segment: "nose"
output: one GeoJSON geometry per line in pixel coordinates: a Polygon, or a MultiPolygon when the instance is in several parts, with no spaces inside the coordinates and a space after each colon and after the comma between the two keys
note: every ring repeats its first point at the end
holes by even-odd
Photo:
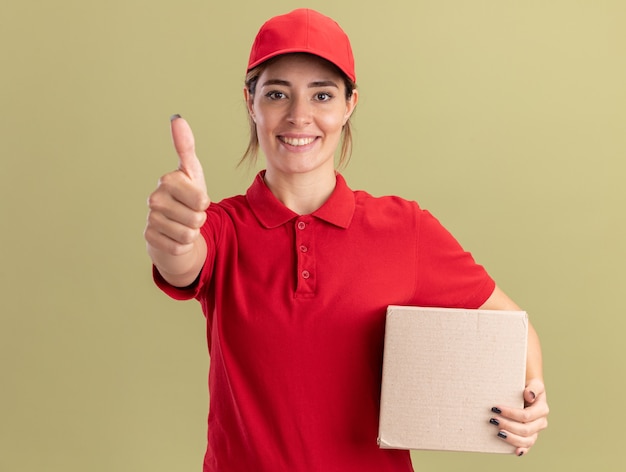
{"type": "Polygon", "coordinates": [[[287,118],[289,122],[298,127],[302,127],[308,125],[312,120],[312,115],[313,111],[311,103],[306,96],[294,96],[291,100],[287,118]]]}

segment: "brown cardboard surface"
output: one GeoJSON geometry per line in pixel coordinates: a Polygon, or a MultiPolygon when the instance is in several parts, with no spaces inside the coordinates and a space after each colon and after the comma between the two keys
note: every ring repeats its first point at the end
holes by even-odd
{"type": "Polygon", "coordinates": [[[525,312],[430,308],[389,306],[387,311],[378,445],[382,448],[415,449],[502,453],[512,453],[514,448],[496,436],[499,429],[488,422],[492,415],[491,408],[497,404],[523,408],[528,320],[525,312]]]}

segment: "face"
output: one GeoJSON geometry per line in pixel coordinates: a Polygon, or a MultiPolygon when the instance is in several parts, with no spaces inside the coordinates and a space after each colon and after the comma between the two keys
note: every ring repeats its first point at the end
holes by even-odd
{"type": "Polygon", "coordinates": [[[280,57],[265,68],[258,79],[254,96],[244,89],[249,113],[255,123],[260,147],[265,155],[268,172],[280,172],[286,174],[304,173],[318,171],[334,173],[334,154],[340,142],[343,127],[352,113],[357,102],[357,91],[347,100],[345,85],[342,75],[327,62],[317,57],[303,54],[291,54],[280,57]]]}

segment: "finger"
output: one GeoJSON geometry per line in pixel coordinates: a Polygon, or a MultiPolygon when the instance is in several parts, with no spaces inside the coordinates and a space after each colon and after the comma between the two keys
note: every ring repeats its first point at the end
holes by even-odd
{"type": "Polygon", "coordinates": [[[532,404],[536,401],[537,397],[545,393],[545,387],[542,381],[538,379],[531,379],[525,387],[523,395],[525,404],[528,405],[532,404]]]}
{"type": "Polygon", "coordinates": [[[157,189],[148,197],[148,205],[151,210],[162,211],[169,209],[176,209],[179,207],[174,203],[181,203],[190,210],[204,214],[209,205],[210,201],[207,195],[203,190],[198,188],[192,181],[181,172],[177,170],[164,175],[159,180],[157,189]]]}
{"type": "MultiPolygon", "coordinates": [[[[200,212],[204,212],[209,205],[210,201],[205,190],[200,188],[180,171],[175,171],[160,177],[158,191],[166,196],[170,197],[191,209],[200,212]]],[[[167,200],[164,204],[170,204],[167,200]]]]}
{"type": "Polygon", "coordinates": [[[521,437],[531,437],[547,427],[547,420],[544,416],[529,422],[520,422],[508,419],[501,416],[497,416],[490,419],[490,423],[496,426],[500,429],[505,430],[521,437]]]}
{"type": "Polygon", "coordinates": [[[197,157],[195,147],[195,140],[190,125],[179,115],[173,115],[171,118],[171,132],[174,146],[179,158],[179,170],[188,176],[192,181],[206,192],[206,187],[202,165],[197,157]]]}
{"type": "Polygon", "coordinates": [[[198,211],[194,210],[187,205],[168,196],[163,197],[166,199],[165,204],[160,203],[160,196],[157,195],[149,200],[150,209],[149,216],[156,215],[161,216],[168,220],[182,225],[192,229],[200,229],[206,220],[208,214],[204,211],[198,211]]]}
{"type": "Polygon", "coordinates": [[[168,218],[163,213],[154,212],[149,214],[147,227],[154,230],[179,244],[184,245],[192,244],[200,235],[200,229],[191,227],[168,218]]]}
{"type": "Polygon", "coordinates": [[[523,450],[528,450],[535,444],[538,435],[536,434],[527,437],[518,435],[514,433],[504,429],[500,429],[497,434],[497,437],[506,442],[516,447],[516,454],[519,454],[523,450]]]}
{"type": "Polygon", "coordinates": [[[527,407],[528,406],[534,403],[537,397],[535,391],[527,387],[524,391],[523,393],[524,403],[527,407]]]}
{"type": "Polygon", "coordinates": [[[498,415],[501,415],[496,418],[504,418],[512,420],[519,423],[529,423],[543,417],[544,419],[549,414],[549,409],[545,400],[545,394],[543,394],[539,397],[537,397],[536,401],[532,404],[523,409],[500,406],[492,408],[492,412],[498,415]]]}
{"type": "Polygon", "coordinates": [[[148,244],[152,247],[160,251],[162,251],[168,254],[177,255],[182,255],[192,251],[194,247],[194,243],[185,244],[175,240],[160,231],[152,225],[148,224],[144,232],[144,236],[148,244]]]}

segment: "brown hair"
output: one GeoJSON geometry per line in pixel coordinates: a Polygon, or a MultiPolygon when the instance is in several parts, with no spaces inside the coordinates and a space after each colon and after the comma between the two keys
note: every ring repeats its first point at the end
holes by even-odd
{"type": "MultiPolygon", "coordinates": [[[[258,137],[256,129],[256,124],[252,118],[248,113],[248,118],[250,134],[249,142],[247,148],[237,166],[241,165],[249,159],[251,160],[251,164],[255,163],[258,156],[259,146],[258,137]]],[[[338,166],[340,168],[346,167],[351,157],[352,147],[352,132],[350,118],[344,124],[340,156],[338,166]]],[[[267,66],[271,64],[277,57],[265,62],[253,68],[246,74],[245,81],[245,85],[252,99],[256,92],[256,87],[258,79],[267,66]]],[[[348,101],[356,88],[356,84],[332,63],[328,62],[342,76],[346,89],[345,96],[348,101]]]]}

